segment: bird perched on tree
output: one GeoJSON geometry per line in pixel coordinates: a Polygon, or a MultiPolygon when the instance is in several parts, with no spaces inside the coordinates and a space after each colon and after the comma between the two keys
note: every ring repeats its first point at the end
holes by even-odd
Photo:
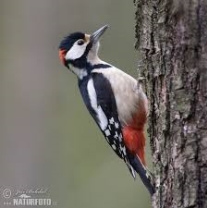
{"type": "Polygon", "coordinates": [[[148,107],[148,102],[145,93],[143,92],[141,84],[137,83],[137,80],[109,63],[103,61],[98,57],[99,43],[99,39],[109,26],[105,25],[91,35],[80,32],[73,33],[63,39],[60,44],[59,49],[59,57],[63,64],[75,74],[77,75],[79,88],[84,102],[91,115],[99,127],[108,143],[115,152],[126,164],[132,176],[135,178],[137,172],[139,174],[143,182],[151,194],[155,193],[150,174],[146,169],[145,154],[144,150],[145,146],[144,126],[147,121],[148,107]]]}

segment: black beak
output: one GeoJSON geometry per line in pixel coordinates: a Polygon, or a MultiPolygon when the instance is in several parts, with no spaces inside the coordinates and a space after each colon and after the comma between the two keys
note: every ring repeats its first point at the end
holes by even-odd
{"type": "Polygon", "coordinates": [[[90,42],[93,44],[97,43],[100,38],[109,26],[107,25],[106,25],[102,27],[93,33],[90,37],[90,42]]]}

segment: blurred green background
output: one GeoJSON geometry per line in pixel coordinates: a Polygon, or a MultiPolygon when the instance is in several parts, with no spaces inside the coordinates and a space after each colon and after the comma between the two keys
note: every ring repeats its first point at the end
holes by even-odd
{"type": "MultiPolygon", "coordinates": [[[[137,75],[136,69],[138,60],[138,54],[134,49],[134,17],[135,9],[132,1],[92,0],[9,0],[0,0],[0,26],[1,30],[0,45],[0,125],[0,187],[2,191],[6,186],[13,190],[22,189],[48,188],[48,195],[52,196],[52,200],[57,202],[57,208],[129,208],[150,208],[150,196],[138,178],[134,181],[123,162],[116,156],[108,145],[86,109],[79,94],[76,77],[62,66],[58,58],[58,46],[61,39],[68,34],[75,31],[90,33],[107,23],[111,26],[102,38],[100,55],[102,59],[115,65],[136,77],[137,75]]],[[[151,162],[148,149],[148,163],[151,162]]]]}

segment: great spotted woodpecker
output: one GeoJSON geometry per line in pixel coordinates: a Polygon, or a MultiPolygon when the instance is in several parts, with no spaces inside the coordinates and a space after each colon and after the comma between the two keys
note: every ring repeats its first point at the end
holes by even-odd
{"type": "Polygon", "coordinates": [[[148,108],[148,102],[145,94],[142,89],[141,85],[132,77],[114,66],[99,59],[98,55],[99,45],[99,39],[109,26],[105,25],[91,35],[80,32],[73,33],[63,39],[60,44],[59,49],[59,57],[63,64],[75,74],[77,75],[79,88],[84,102],[91,115],[98,125],[106,140],[115,152],[126,164],[132,176],[135,178],[137,172],[140,175],[141,179],[149,191],[151,195],[154,193],[151,176],[146,168],[144,146],[145,148],[145,143],[144,126],[147,120],[148,108]]]}

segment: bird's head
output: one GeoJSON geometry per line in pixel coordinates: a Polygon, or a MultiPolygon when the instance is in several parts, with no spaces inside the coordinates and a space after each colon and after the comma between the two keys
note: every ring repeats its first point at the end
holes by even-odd
{"type": "Polygon", "coordinates": [[[107,24],[96,31],[92,34],[91,35],[80,32],[76,32],[71,34],[63,39],[60,44],[59,49],[59,57],[61,61],[66,67],[70,69],[71,65],[74,68],[79,69],[83,69],[87,67],[87,64],[89,64],[95,60],[97,59],[98,55],[99,44],[99,40],[102,35],[106,30],[109,26],[107,24]]]}

